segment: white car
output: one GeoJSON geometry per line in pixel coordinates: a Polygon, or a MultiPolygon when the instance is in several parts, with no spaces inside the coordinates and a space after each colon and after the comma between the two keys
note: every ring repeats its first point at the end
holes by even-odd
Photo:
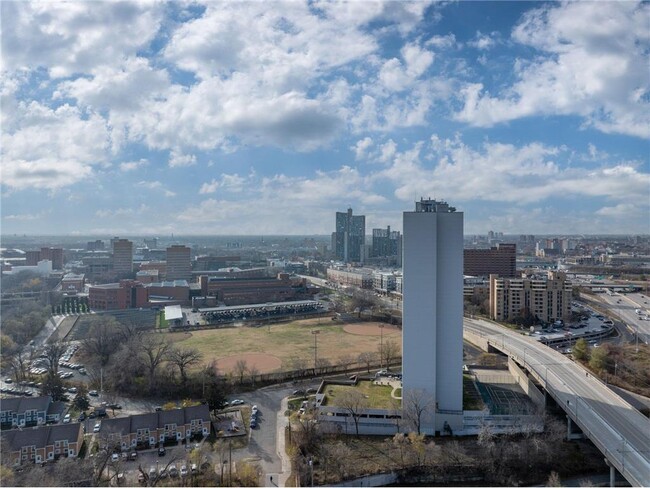
{"type": "Polygon", "coordinates": [[[71,415],[69,413],[65,415],[63,419],[63,423],[70,423],[71,419],[71,415]]]}
{"type": "Polygon", "coordinates": [[[187,466],[186,465],[182,465],[180,469],[180,476],[183,477],[187,476],[188,472],[187,466]]]}
{"type": "Polygon", "coordinates": [[[111,460],[112,462],[116,462],[119,461],[119,454],[117,453],[113,453],[111,456],[111,460]]]}
{"type": "Polygon", "coordinates": [[[239,399],[234,399],[236,400],[232,400],[231,405],[235,406],[237,405],[241,405],[245,403],[243,400],[239,399]]]}
{"type": "Polygon", "coordinates": [[[100,422],[96,422],[93,428],[93,432],[96,433],[100,432],[101,427],[101,423],[100,422]]]}

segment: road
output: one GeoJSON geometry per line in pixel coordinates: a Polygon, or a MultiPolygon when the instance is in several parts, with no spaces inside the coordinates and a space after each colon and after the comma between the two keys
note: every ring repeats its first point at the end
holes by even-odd
{"type": "Polygon", "coordinates": [[[634,334],[638,333],[639,342],[650,344],[650,318],[646,318],[650,313],[650,297],[640,293],[621,294],[617,293],[610,295],[606,293],[596,294],[598,301],[617,315],[625,322],[629,330],[634,334]],[[642,314],[636,313],[636,310],[642,310],[642,314]]]}
{"type": "Polygon", "coordinates": [[[465,328],[488,339],[490,345],[513,357],[530,371],[565,410],[568,414],[625,478],[635,486],[650,486],[650,420],[623,400],[598,379],[588,374],[577,364],[553,350],[528,337],[490,322],[466,318],[463,323],[465,328]]]}

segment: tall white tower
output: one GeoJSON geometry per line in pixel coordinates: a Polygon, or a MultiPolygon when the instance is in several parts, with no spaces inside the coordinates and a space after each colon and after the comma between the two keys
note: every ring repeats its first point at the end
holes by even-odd
{"type": "Polygon", "coordinates": [[[462,393],[463,261],[463,215],[445,202],[420,199],[414,212],[404,212],[403,217],[403,408],[408,409],[409,398],[425,404],[426,408],[421,420],[421,432],[432,435],[437,431],[443,433],[462,428],[463,397],[462,393]]]}

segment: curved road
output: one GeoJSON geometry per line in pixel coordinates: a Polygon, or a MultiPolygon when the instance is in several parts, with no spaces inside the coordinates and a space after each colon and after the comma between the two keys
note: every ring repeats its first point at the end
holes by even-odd
{"type": "Polygon", "coordinates": [[[638,486],[650,486],[650,420],[623,400],[598,379],[586,373],[584,369],[561,354],[527,337],[488,321],[464,318],[464,327],[470,331],[487,339],[490,345],[511,356],[526,367],[557,401],[588,438],[605,454],[611,464],[632,484],[638,486]]]}

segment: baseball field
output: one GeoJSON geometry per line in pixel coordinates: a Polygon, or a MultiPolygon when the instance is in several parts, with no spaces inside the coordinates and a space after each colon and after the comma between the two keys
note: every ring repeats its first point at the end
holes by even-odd
{"type": "Polygon", "coordinates": [[[237,360],[245,359],[249,368],[254,366],[261,373],[294,369],[296,363],[301,361],[308,366],[313,365],[315,343],[318,358],[326,358],[332,365],[344,358],[350,358],[354,360],[363,352],[377,352],[381,341],[394,340],[401,346],[401,330],[396,327],[373,322],[348,324],[334,323],[327,318],[303,320],[261,327],[241,327],[170,333],[169,337],[177,346],[197,349],[202,353],[204,365],[216,359],[218,368],[222,371],[232,371],[237,360]]]}

